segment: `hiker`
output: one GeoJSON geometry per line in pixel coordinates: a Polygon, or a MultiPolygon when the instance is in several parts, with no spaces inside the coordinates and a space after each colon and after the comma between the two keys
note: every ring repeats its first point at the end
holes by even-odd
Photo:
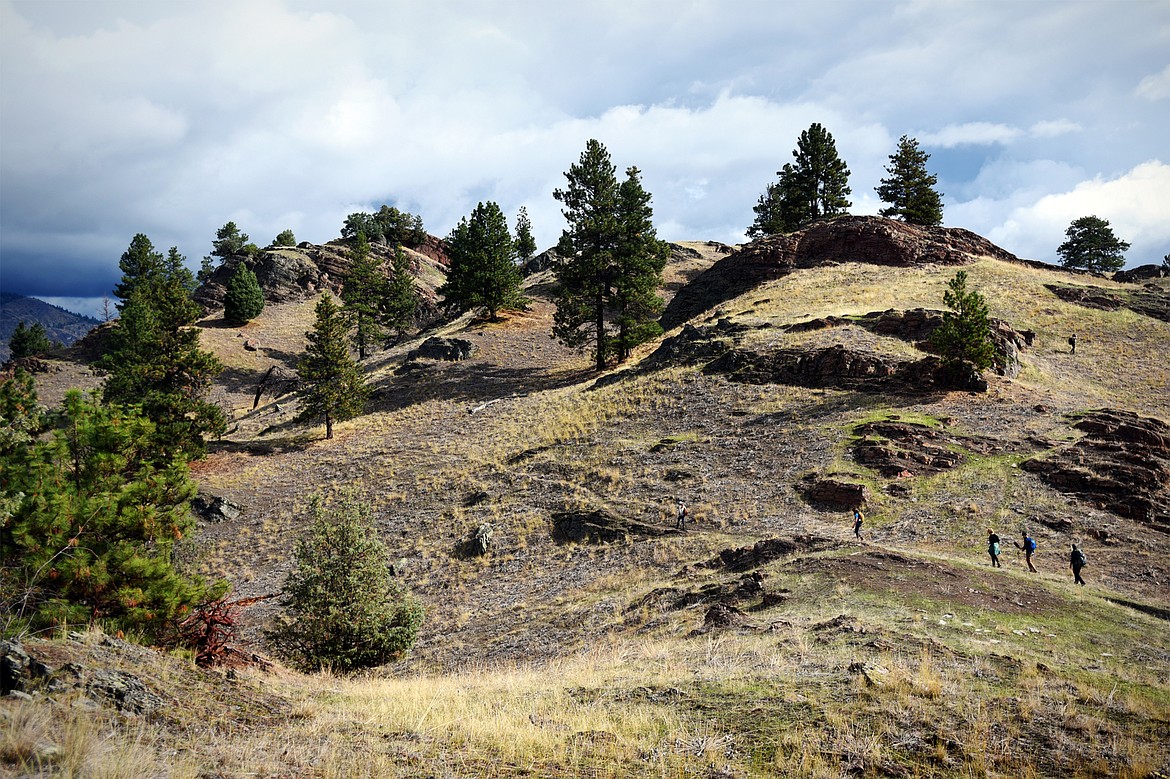
{"type": "Polygon", "coordinates": [[[685,522],[688,515],[688,510],[686,504],[680,499],[677,504],[676,523],[676,527],[681,530],[685,530],[685,522]]]}
{"type": "Polygon", "coordinates": [[[855,536],[858,540],[864,540],[862,534],[861,529],[863,524],[864,518],[859,509],[855,508],[853,511],[853,521],[854,519],[853,529],[855,536]]]}
{"type": "Polygon", "coordinates": [[[992,567],[1002,567],[999,560],[1001,539],[990,527],[988,530],[988,546],[987,550],[992,562],[992,567]]]}
{"type": "Polygon", "coordinates": [[[1068,342],[1071,348],[1071,354],[1075,354],[1076,351],[1077,337],[1075,333],[1069,337],[1068,342]]]}
{"type": "Polygon", "coordinates": [[[1024,530],[1023,537],[1023,544],[1012,542],[1016,547],[1024,551],[1026,561],[1029,571],[1034,572],[1038,572],[1032,562],[1032,556],[1037,547],[1035,540],[1030,537],[1028,533],[1024,530]]]}
{"type": "Polygon", "coordinates": [[[1086,557],[1076,544],[1072,544],[1072,548],[1070,556],[1070,566],[1074,574],[1074,580],[1076,584],[1084,586],[1085,582],[1081,576],[1081,570],[1087,563],[1086,557]]]}

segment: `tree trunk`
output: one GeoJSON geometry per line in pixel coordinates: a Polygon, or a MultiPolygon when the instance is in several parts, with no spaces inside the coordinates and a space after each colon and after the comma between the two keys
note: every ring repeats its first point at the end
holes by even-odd
{"type": "Polygon", "coordinates": [[[597,343],[596,354],[596,368],[598,372],[604,371],[606,366],[607,348],[605,329],[604,304],[604,290],[598,292],[595,303],[596,311],[596,323],[595,321],[597,343]]]}

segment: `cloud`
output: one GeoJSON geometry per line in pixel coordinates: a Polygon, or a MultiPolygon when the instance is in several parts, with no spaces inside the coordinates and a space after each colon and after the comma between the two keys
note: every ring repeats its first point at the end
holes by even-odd
{"type": "Polygon", "coordinates": [[[1139,97],[1149,101],[1158,101],[1170,98],[1170,64],[1159,73],[1147,76],[1140,81],[1136,90],[1139,97]]]}
{"type": "Polygon", "coordinates": [[[1002,224],[987,233],[990,239],[1022,256],[1055,261],[1055,250],[1064,239],[1064,232],[1073,220],[1092,214],[1107,220],[1119,238],[1132,244],[1127,256],[1130,264],[1158,263],[1170,245],[1170,165],[1155,159],[1141,164],[1122,175],[1109,179],[1098,177],[1079,183],[1070,190],[1043,196],[1033,202],[1013,208],[1002,224]]]}
{"type": "Polygon", "coordinates": [[[950,125],[932,133],[926,133],[919,140],[924,146],[937,146],[943,148],[951,148],[963,145],[982,145],[1005,144],[1024,134],[1020,129],[1003,124],[984,122],[972,122],[959,125],[950,125]]]}

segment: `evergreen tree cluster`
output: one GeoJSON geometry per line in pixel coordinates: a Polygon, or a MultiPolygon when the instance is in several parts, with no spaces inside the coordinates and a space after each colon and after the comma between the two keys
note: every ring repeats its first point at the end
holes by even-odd
{"type": "Polygon", "coordinates": [[[37,322],[28,327],[23,320],[18,323],[9,340],[10,358],[14,360],[42,355],[53,347],[44,327],[41,323],[37,322]]]}
{"type": "Polygon", "coordinates": [[[0,543],[0,592],[5,636],[69,625],[101,624],[111,631],[124,630],[162,641],[173,635],[176,623],[198,604],[223,592],[223,585],[209,586],[176,570],[172,562],[176,545],[191,532],[193,524],[187,505],[196,490],[182,458],[159,458],[155,425],[132,406],[98,404],[74,390],[67,394],[61,411],[48,415],[37,404],[30,377],[20,372],[0,383],[0,543]]]}
{"type": "Polygon", "coordinates": [[[360,233],[353,239],[350,251],[351,266],[341,292],[345,315],[353,332],[353,344],[358,351],[360,361],[366,359],[378,345],[398,341],[413,328],[419,297],[411,270],[411,260],[400,244],[395,247],[387,274],[384,264],[374,253],[364,233],[360,233]]]}
{"type": "MultiPolygon", "coordinates": [[[[795,231],[819,219],[846,213],[850,205],[849,168],[839,156],[832,136],[820,123],[814,123],[799,136],[792,163],[786,163],[777,173],[777,181],[768,185],[753,209],[757,217],[746,233],[752,238],[795,231]]],[[[875,189],[881,199],[892,205],[880,211],[881,215],[898,218],[913,224],[936,226],[942,223],[941,194],[934,189],[938,178],[926,170],[926,163],[930,155],[922,151],[915,139],[903,135],[886,169],[889,174],[875,189]]]]}
{"type": "MultiPolygon", "coordinates": [[[[450,262],[446,281],[437,292],[443,295],[448,306],[459,312],[483,308],[491,321],[497,321],[500,309],[521,307],[527,303],[520,291],[522,280],[518,264],[518,246],[509,231],[506,219],[496,202],[479,203],[468,218],[462,218],[446,239],[447,251],[450,262]]],[[[535,245],[528,231],[528,240],[535,245]]]]}
{"type": "Polygon", "coordinates": [[[422,245],[426,239],[426,234],[421,217],[411,214],[388,205],[383,205],[376,213],[356,212],[347,216],[340,235],[344,238],[355,238],[359,234],[364,234],[371,243],[400,244],[412,249],[422,245]]]}
{"type": "Polygon", "coordinates": [[[651,197],[642,186],[639,169],[628,167],[625,180],[619,184],[608,150],[598,140],[590,139],[577,162],[565,174],[567,186],[554,192],[568,223],[556,248],[562,259],[555,269],[558,285],[553,335],[567,345],[576,347],[592,343],[597,371],[605,368],[611,355],[619,361],[626,359],[633,347],[662,333],[656,318],[664,303],[656,294],[670,249],[666,243],[658,239],[652,221],[651,197]]]}
{"type": "Polygon", "coordinates": [[[199,331],[193,327],[202,312],[189,295],[195,282],[182,257],[174,247],[164,259],[144,234],[137,234],[120,260],[123,276],[115,291],[121,313],[111,334],[110,348],[98,363],[109,373],[103,391],[104,403],[137,405],[154,426],[151,437],[162,461],[178,454],[187,458],[201,457],[205,452],[204,435],[221,435],[226,425],[222,410],[203,399],[222,367],[214,355],[201,349],[199,331]]]}

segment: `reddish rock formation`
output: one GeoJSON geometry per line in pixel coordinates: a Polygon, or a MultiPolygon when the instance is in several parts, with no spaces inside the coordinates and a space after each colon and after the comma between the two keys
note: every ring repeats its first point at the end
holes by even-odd
{"type": "Polygon", "coordinates": [[[753,242],[717,263],[680,291],[662,316],[662,326],[668,330],[767,281],[779,278],[796,269],[843,262],[858,262],[898,266],[930,264],[962,265],[986,256],[1016,262],[1018,258],[974,233],[960,228],[924,227],[875,216],[847,216],[815,223],[795,233],[767,237],[753,242]]]}
{"type": "Polygon", "coordinates": [[[1142,522],[1157,530],[1170,533],[1170,426],[1158,419],[1141,417],[1129,411],[1103,409],[1087,413],[1074,427],[1087,433],[1083,439],[1048,456],[1029,460],[1021,465],[1024,469],[1037,474],[1052,487],[1104,508],[1118,515],[1142,522]]]}

